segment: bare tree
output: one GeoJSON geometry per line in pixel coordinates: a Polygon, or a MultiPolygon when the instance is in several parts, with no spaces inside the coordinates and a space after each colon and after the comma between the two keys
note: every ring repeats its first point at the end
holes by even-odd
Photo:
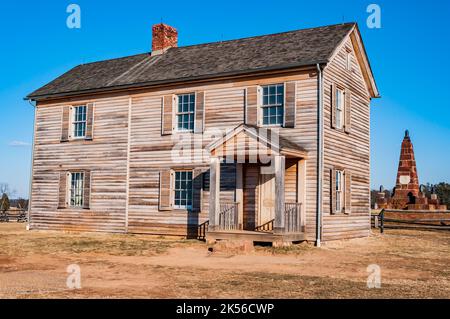
{"type": "Polygon", "coordinates": [[[8,184],[6,183],[0,183],[0,195],[1,195],[5,194],[10,195],[10,189],[8,184]]]}
{"type": "Polygon", "coordinates": [[[9,185],[6,183],[0,183],[0,209],[1,211],[5,211],[9,210],[10,206],[10,198],[15,195],[15,191],[11,191],[9,185]]]}
{"type": "Polygon", "coordinates": [[[28,203],[29,201],[25,199],[21,198],[20,198],[18,199],[17,200],[17,205],[19,209],[23,210],[27,210],[28,208],[28,203]]]}

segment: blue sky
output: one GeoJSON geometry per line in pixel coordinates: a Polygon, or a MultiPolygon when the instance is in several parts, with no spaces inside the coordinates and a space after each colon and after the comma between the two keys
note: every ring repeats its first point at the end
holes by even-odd
{"type": "Polygon", "coordinates": [[[409,129],[413,140],[421,183],[446,181],[450,183],[450,106],[448,101],[450,65],[449,59],[450,43],[447,21],[450,17],[450,2],[446,0],[410,1],[349,0],[331,1],[209,1],[144,1],[130,0],[121,2],[97,0],[47,1],[2,1],[0,13],[0,36],[2,43],[0,54],[0,116],[2,128],[0,132],[0,183],[8,183],[18,196],[28,196],[28,191],[33,123],[33,108],[22,97],[78,64],[150,51],[151,41],[151,25],[162,21],[179,29],[180,45],[217,41],[351,21],[358,21],[382,97],[372,103],[371,121],[372,127],[372,186],[377,187],[381,184],[388,188],[394,186],[400,146],[405,129],[409,129]],[[80,4],[82,16],[82,26],[80,30],[67,29],[66,24],[66,7],[72,3],[80,4]],[[366,27],[367,5],[375,3],[381,7],[382,29],[370,29],[366,27]]]}

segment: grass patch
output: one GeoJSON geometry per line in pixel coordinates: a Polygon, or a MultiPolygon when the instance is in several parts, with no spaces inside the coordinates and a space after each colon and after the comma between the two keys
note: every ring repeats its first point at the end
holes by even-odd
{"type": "Polygon", "coordinates": [[[290,246],[284,247],[258,246],[254,247],[257,252],[266,253],[274,255],[300,255],[305,253],[314,249],[315,248],[311,245],[306,243],[301,243],[303,244],[295,244],[290,246]]]}
{"type": "Polygon", "coordinates": [[[8,233],[0,235],[0,240],[3,244],[0,247],[0,255],[7,255],[22,256],[39,253],[46,254],[59,254],[63,253],[70,254],[93,253],[104,254],[115,256],[152,256],[165,253],[172,247],[199,244],[198,242],[189,240],[178,240],[158,239],[147,236],[141,236],[110,234],[85,234],[57,233],[27,232],[21,234],[21,239],[17,238],[16,234],[8,233]]]}

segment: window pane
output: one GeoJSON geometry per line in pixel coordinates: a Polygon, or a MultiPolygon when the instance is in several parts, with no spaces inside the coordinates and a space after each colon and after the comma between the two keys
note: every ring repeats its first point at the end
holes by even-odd
{"type": "Polygon", "coordinates": [[[83,137],[85,136],[86,128],[86,106],[78,106],[73,109],[73,121],[72,125],[73,129],[73,136],[76,137],[83,137]]]}
{"type": "Polygon", "coordinates": [[[284,95],[284,85],[278,85],[277,90],[277,94],[284,95]]]}
{"type": "Polygon", "coordinates": [[[270,120],[270,124],[276,124],[276,117],[271,117],[270,120]]]}
{"type": "Polygon", "coordinates": [[[73,173],[69,176],[71,176],[70,187],[70,205],[74,207],[82,207],[83,203],[83,193],[84,177],[84,173],[76,172],[78,173],[73,173]]]}
{"type": "Polygon", "coordinates": [[[280,105],[282,105],[284,101],[283,100],[283,95],[277,95],[277,98],[276,103],[280,105]]]}
{"type": "Polygon", "coordinates": [[[272,116],[276,115],[276,107],[271,107],[270,110],[270,115],[272,116]]]}
{"type": "Polygon", "coordinates": [[[276,87],[274,86],[270,86],[269,89],[269,94],[272,95],[276,94],[276,87]]]}
{"type": "Polygon", "coordinates": [[[277,118],[277,124],[282,124],[283,122],[283,116],[281,115],[280,114],[277,118]]]}
{"type": "Polygon", "coordinates": [[[263,86],[263,97],[262,95],[263,102],[263,106],[268,106],[263,109],[262,119],[264,125],[280,125],[283,123],[284,105],[284,84],[279,84],[275,85],[263,86]]]}
{"type": "Polygon", "coordinates": [[[194,117],[195,111],[195,94],[185,94],[183,95],[179,95],[178,98],[179,104],[177,114],[177,126],[178,130],[189,130],[189,131],[193,130],[194,117]]]}
{"type": "Polygon", "coordinates": [[[276,104],[276,96],[274,95],[270,95],[269,98],[269,104],[272,105],[276,104]]]}
{"type": "Polygon", "coordinates": [[[336,124],[337,128],[342,128],[342,111],[339,109],[337,109],[336,112],[336,124]]]}
{"type": "Polygon", "coordinates": [[[176,208],[185,209],[190,209],[192,205],[192,172],[184,171],[180,171],[175,173],[175,201],[174,201],[176,208]]]}
{"type": "Polygon", "coordinates": [[[341,90],[337,90],[336,103],[336,105],[337,109],[342,110],[343,105],[342,103],[342,99],[343,95],[341,90]]]}

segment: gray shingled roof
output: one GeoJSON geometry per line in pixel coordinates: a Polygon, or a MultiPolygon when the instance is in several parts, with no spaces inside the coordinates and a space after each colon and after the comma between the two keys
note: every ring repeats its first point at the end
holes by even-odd
{"type": "Polygon", "coordinates": [[[189,80],[209,78],[226,75],[243,74],[266,70],[273,70],[304,66],[327,62],[336,48],[355,25],[354,23],[343,24],[321,27],[228,41],[173,48],[161,55],[151,56],[149,53],[81,65],[74,68],[31,94],[26,98],[35,99],[86,92],[102,91],[122,88],[135,87],[189,80]]]}

